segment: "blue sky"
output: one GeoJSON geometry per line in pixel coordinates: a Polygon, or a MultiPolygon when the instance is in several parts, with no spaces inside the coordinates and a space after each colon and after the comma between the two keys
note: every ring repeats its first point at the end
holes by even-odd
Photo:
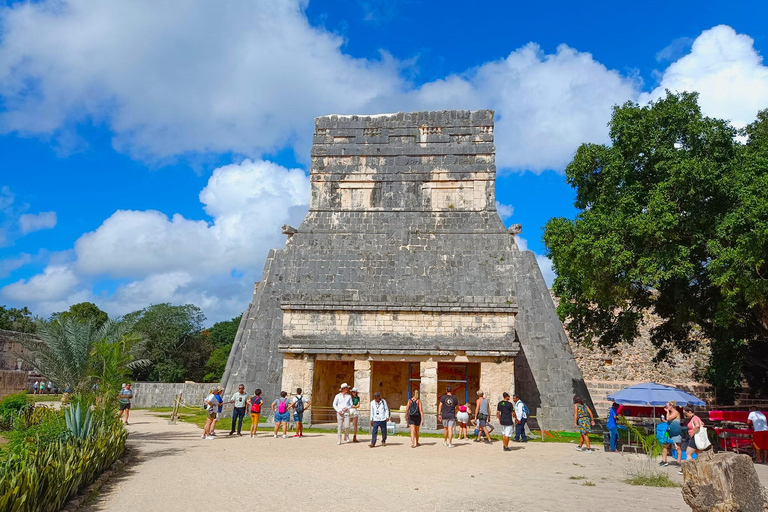
{"type": "Polygon", "coordinates": [[[116,316],[158,301],[201,305],[211,322],[238,315],[246,306],[269,249],[285,242],[278,228],[284,222],[299,224],[308,200],[307,161],[315,115],[448,108],[494,108],[497,113],[497,200],[505,206],[506,223],[523,223],[525,245],[536,253],[547,279],[553,279],[541,240],[542,227],[551,216],[574,216],[573,193],[561,173],[580,142],[606,142],[611,105],[627,101],[648,102],[666,90],[699,90],[704,112],[743,125],[768,104],[768,70],[761,59],[768,51],[764,23],[768,15],[766,2],[651,2],[625,6],[620,3],[416,2],[387,1],[155,2],[147,0],[119,3],[87,1],[6,2],[0,9],[0,304],[29,307],[42,316],[88,299],[116,316]]]}

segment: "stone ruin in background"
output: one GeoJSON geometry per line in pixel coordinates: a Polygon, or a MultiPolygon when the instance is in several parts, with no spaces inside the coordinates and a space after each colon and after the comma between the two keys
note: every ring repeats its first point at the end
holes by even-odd
{"type": "Polygon", "coordinates": [[[394,410],[404,404],[415,389],[420,391],[429,428],[437,427],[437,401],[450,383],[461,401],[476,399],[475,391],[482,388],[494,406],[504,391],[518,393],[546,429],[571,429],[573,394],[589,396],[533,252],[519,250],[515,238],[520,225],[507,229],[495,209],[495,178],[494,115],[491,110],[419,112],[372,116],[332,116],[316,118],[311,160],[311,205],[299,229],[285,226],[286,247],[270,251],[260,282],[255,285],[253,300],[244,313],[222,382],[229,393],[243,382],[248,392],[259,386],[269,403],[282,389],[291,393],[299,386],[312,401],[310,423],[336,422],[330,404],[342,381],[358,388],[365,412],[373,393],[379,390],[394,410]]]}

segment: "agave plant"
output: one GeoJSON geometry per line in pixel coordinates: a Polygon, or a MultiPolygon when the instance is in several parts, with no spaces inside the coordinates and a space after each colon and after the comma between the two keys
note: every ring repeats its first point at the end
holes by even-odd
{"type": "Polygon", "coordinates": [[[77,404],[73,404],[65,410],[65,420],[68,428],[72,436],[81,439],[88,439],[90,436],[93,429],[93,411],[91,407],[86,406],[86,414],[84,420],[82,418],[82,402],[78,400],[77,404]]]}

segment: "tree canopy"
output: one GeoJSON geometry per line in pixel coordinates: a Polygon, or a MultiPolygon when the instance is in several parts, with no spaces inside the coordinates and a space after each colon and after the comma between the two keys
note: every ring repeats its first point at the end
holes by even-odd
{"type": "Polygon", "coordinates": [[[238,330],[241,317],[239,316],[230,320],[215,323],[210,329],[203,332],[203,335],[207,337],[213,345],[214,349],[206,364],[207,373],[204,378],[204,382],[218,382],[221,378],[223,374],[238,330]]]}
{"type": "Polygon", "coordinates": [[[30,311],[27,307],[17,308],[6,308],[6,306],[0,306],[0,329],[2,329],[28,333],[35,332],[35,321],[30,311]]]}
{"type": "Polygon", "coordinates": [[[712,357],[708,377],[721,401],[732,400],[734,391],[745,377],[754,389],[768,391],[768,341],[768,122],[768,110],[758,113],[756,121],[739,132],[726,121],[703,116],[694,93],[670,94],[644,107],[630,102],[615,108],[609,125],[611,145],[583,144],[566,170],[567,181],[576,189],[575,206],[580,210],[575,219],[553,218],[545,226],[544,242],[557,274],[553,291],[561,298],[557,312],[567,322],[570,335],[580,343],[610,346],[636,338],[643,312],[650,309],[663,320],[651,330],[651,338],[662,358],[673,346],[685,352],[696,351],[703,338],[711,342],[712,357]]]}
{"type": "Polygon", "coordinates": [[[51,317],[60,319],[67,318],[73,318],[80,321],[87,321],[92,319],[98,327],[108,320],[108,315],[94,304],[90,302],[81,302],[70,307],[68,311],[55,313],[51,317]]]}
{"type": "Polygon", "coordinates": [[[202,327],[205,317],[200,308],[191,304],[176,306],[166,303],[152,305],[144,309],[126,315],[125,319],[134,324],[134,331],[144,338],[139,356],[149,361],[149,365],[134,372],[134,377],[138,380],[145,380],[167,382],[179,382],[186,379],[201,381],[205,373],[205,365],[213,350],[210,341],[202,335],[202,327]]]}

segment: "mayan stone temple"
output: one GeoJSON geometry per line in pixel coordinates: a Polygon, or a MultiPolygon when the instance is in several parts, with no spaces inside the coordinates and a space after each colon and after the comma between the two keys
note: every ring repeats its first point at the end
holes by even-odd
{"type": "Polygon", "coordinates": [[[356,387],[361,395],[361,411],[366,411],[374,391],[379,391],[395,412],[418,388],[427,414],[426,427],[437,428],[437,401],[450,383],[461,401],[476,399],[475,391],[482,388],[494,406],[505,390],[519,394],[545,429],[572,429],[572,395],[589,396],[533,253],[519,250],[515,238],[521,226],[505,227],[495,208],[495,180],[494,115],[491,110],[419,112],[372,116],[331,116],[317,118],[311,155],[311,201],[307,216],[299,227],[282,226],[287,238],[285,248],[270,251],[260,282],[256,284],[252,303],[244,313],[222,382],[229,392],[243,382],[249,392],[260,386],[268,403],[282,390],[293,392],[300,386],[312,401],[311,423],[336,422],[330,406],[341,381],[356,387]]]}

